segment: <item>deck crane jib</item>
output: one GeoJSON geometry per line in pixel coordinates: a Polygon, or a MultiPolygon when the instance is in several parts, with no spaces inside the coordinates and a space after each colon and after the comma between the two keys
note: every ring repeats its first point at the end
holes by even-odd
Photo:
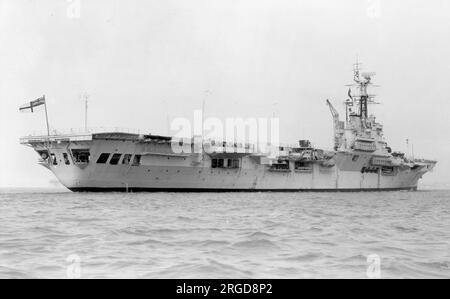
{"type": "Polygon", "coordinates": [[[345,133],[345,123],[342,121],[340,121],[339,114],[338,112],[327,98],[326,102],[329,108],[332,115],[334,127],[334,150],[336,150],[340,149],[344,142],[343,138],[345,133]]]}

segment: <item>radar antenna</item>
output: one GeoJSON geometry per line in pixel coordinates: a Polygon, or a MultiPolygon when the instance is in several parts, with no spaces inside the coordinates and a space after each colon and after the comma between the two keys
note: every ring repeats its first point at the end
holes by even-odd
{"type": "Polygon", "coordinates": [[[374,86],[372,82],[372,78],[377,74],[373,72],[361,72],[361,63],[357,60],[353,66],[354,78],[354,83],[345,86],[350,87],[349,94],[349,98],[344,102],[346,106],[346,110],[348,113],[350,107],[354,107],[354,112],[357,116],[361,118],[361,124],[364,128],[366,126],[366,122],[368,118],[368,104],[379,104],[375,102],[375,95],[368,93],[368,86],[374,86]],[[352,91],[352,87],[353,88],[355,92],[352,91]]]}

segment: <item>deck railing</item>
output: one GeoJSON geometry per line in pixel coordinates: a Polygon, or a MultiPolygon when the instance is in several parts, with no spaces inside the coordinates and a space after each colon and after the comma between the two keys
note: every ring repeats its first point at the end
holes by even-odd
{"type": "MultiPolygon", "coordinates": [[[[87,135],[95,133],[107,133],[111,132],[115,133],[122,132],[120,133],[140,134],[140,130],[131,128],[117,127],[90,127],[86,129],[84,128],[74,128],[58,129],[54,129],[50,130],[50,136],[55,136],[78,135],[87,135]]],[[[29,134],[25,136],[27,137],[44,136],[48,136],[47,131],[40,130],[42,131],[33,131],[29,134]]]]}

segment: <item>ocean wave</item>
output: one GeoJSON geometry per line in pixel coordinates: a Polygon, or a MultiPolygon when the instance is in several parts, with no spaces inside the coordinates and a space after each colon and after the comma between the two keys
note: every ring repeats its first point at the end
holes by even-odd
{"type": "Polygon", "coordinates": [[[271,238],[275,237],[274,235],[267,233],[259,231],[251,233],[250,233],[246,235],[247,238],[254,239],[258,239],[271,238]]]}
{"type": "Polygon", "coordinates": [[[185,240],[175,241],[170,242],[171,245],[176,246],[182,247],[197,248],[205,249],[210,248],[218,248],[216,247],[223,248],[228,246],[231,244],[229,241],[223,240],[219,240],[207,239],[203,240],[199,239],[189,239],[185,240]]]}
{"type": "Polygon", "coordinates": [[[442,264],[439,262],[429,262],[431,263],[423,262],[425,263],[420,262],[418,263],[411,260],[405,260],[401,262],[392,262],[386,266],[386,265],[381,268],[383,277],[388,278],[450,278],[449,269],[446,263],[442,264]]]}
{"type": "Polygon", "coordinates": [[[235,248],[240,248],[256,250],[265,249],[279,249],[279,246],[275,243],[269,240],[265,239],[257,239],[253,240],[248,240],[237,242],[231,245],[235,248]]]}
{"type": "Polygon", "coordinates": [[[351,263],[355,262],[360,263],[367,263],[367,256],[362,254],[354,254],[356,255],[352,255],[344,257],[339,260],[342,262],[351,263]]]}
{"type": "Polygon", "coordinates": [[[399,225],[395,225],[392,227],[401,232],[408,233],[414,233],[419,231],[419,229],[414,227],[407,227],[399,225]]]}
{"type": "Polygon", "coordinates": [[[168,243],[160,241],[153,239],[144,239],[146,240],[132,241],[125,243],[129,246],[133,246],[148,245],[168,245],[168,243]]]}
{"type": "Polygon", "coordinates": [[[180,277],[189,278],[202,278],[206,277],[211,278],[232,278],[248,278],[254,275],[251,271],[241,269],[235,266],[225,263],[221,263],[211,259],[202,262],[194,263],[189,263],[185,262],[177,263],[171,266],[165,268],[152,274],[147,275],[147,277],[170,278],[180,277]]]}
{"type": "Polygon", "coordinates": [[[4,266],[0,266],[0,279],[30,279],[35,277],[31,275],[29,270],[20,270],[16,268],[8,267],[4,266]]]}
{"type": "Polygon", "coordinates": [[[195,218],[184,216],[179,216],[175,218],[177,219],[175,220],[186,222],[197,222],[201,219],[195,218]]]}
{"type": "Polygon", "coordinates": [[[222,247],[229,246],[231,243],[229,241],[221,240],[201,240],[203,241],[198,241],[198,243],[196,243],[200,246],[209,247],[222,247]]]}
{"type": "Polygon", "coordinates": [[[302,255],[291,256],[286,258],[285,259],[285,260],[290,261],[296,261],[300,262],[313,261],[323,257],[323,254],[319,253],[315,253],[309,252],[311,253],[306,253],[302,255]]]}
{"type": "Polygon", "coordinates": [[[380,255],[381,278],[450,278],[450,265],[448,245],[449,233],[446,224],[450,210],[449,191],[432,191],[427,192],[409,192],[346,194],[312,194],[306,193],[284,194],[276,193],[234,194],[232,199],[229,194],[142,194],[78,193],[56,194],[52,193],[2,194],[0,204],[2,209],[0,241],[0,278],[66,278],[67,258],[72,253],[80,256],[83,278],[142,278],[237,278],[296,278],[301,277],[366,278],[367,256],[373,254],[380,255]]]}
{"type": "MultiPolygon", "coordinates": [[[[436,262],[418,262],[417,264],[422,266],[437,270],[450,270],[450,261],[438,261],[436,262]]],[[[450,278],[450,271],[448,274],[448,278],[450,278]]]]}

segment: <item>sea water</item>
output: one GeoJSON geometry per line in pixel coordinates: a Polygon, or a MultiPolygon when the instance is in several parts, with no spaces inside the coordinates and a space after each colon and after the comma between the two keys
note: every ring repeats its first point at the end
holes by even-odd
{"type": "Polygon", "coordinates": [[[74,193],[58,190],[2,189],[0,195],[0,278],[410,278],[450,278],[450,191],[331,193],[74,193]]]}

